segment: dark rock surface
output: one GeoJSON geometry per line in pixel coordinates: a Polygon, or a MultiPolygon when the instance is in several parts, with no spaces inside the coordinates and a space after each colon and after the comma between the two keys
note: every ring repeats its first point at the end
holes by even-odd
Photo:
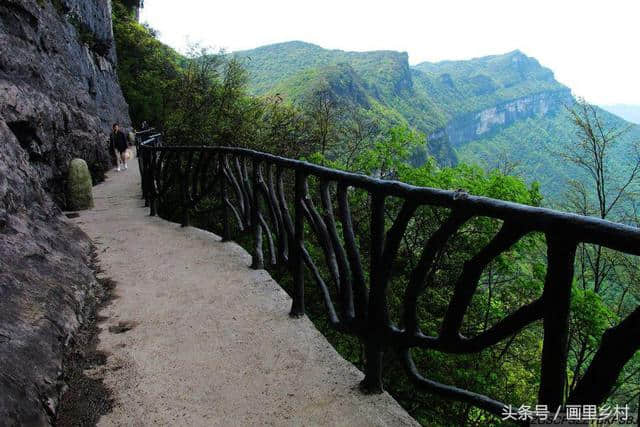
{"type": "Polygon", "coordinates": [[[88,267],[90,243],[82,232],[64,221],[59,215],[60,211],[41,188],[25,152],[7,125],[0,121],[0,138],[4,145],[0,153],[0,254],[0,420],[7,425],[46,425],[55,413],[59,396],[64,389],[62,359],[65,347],[71,343],[75,332],[91,309],[92,294],[98,289],[92,270],[88,267]]]}
{"type": "Polygon", "coordinates": [[[113,120],[129,125],[127,109],[115,73],[116,56],[113,47],[109,1],[59,0],[1,0],[0,5],[0,181],[0,425],[41,425],[53,422],[60,397],[66,387],[63,375],[63,354],[73,343],[78,329],[93,312],[96,298],[102,291],[90,267],[90,242],[82,232],[63,218],[59,206],[64,207],[65,178],[70,160],[79,156],[88,163],[95,181],[99,181],[110,163],[107,147],[109,125],[113,120]]]}
{"type": "Polygon", "coordinates": [[[64,206],[64,181],[69,161],[75,157],[83,158],[88,164],[95,180],[99,182],[104,171],[110,166],[107,145],[110,123],[117,121],[126,126],[130,124],[126,104],[119,87],[115,70],[116,58],[112,32],[110,1],[58,0],[4,0],[0,5],[0,104],[0,120],[6,122],[26,152],[41,184],[60,205],[64,206]]]}

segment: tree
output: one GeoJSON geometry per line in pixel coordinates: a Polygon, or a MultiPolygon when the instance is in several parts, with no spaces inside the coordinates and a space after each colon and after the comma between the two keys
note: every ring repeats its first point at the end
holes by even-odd
{"type": "Polygon", "coordinates": [[[328,150],[332,147],[336,140],[336,129],[338,118],[340,114],[338,103],[328,88],[322,88],[314,91],[312,97],[305,106],[305,110],[309,118],[311,125],[311,136],[313,143],[317,146],[322,157],[326,157],[328,150]]]}
{"type": "Polygon", "coordinates": [[[370,148],[374,139],[379,132],[379,126],[374,120],[363,113],[357,107],[346,109],[341,119],[339,129],[339,134],[340,142],[337,148],[339,150],[338,157],[344,160],[347,169],[352,169],[359,154],[364,150],[370,148]]]}
{"type": "Polygon", "coordinates": [[[161,128],[166,110],[166,98],[168,91],[168,86],[180,73],[182,58],[178,53],[155,38],[156,34],[152,29],[137,22],[124,4],[120,1],[113,1],[113,28],[118,56],[117,72],[121,88],[129,106],[130,115],[134,125],[138,125],[144,121],[157,128],[161,128]]]}
{"type": "Polygon", "coordinates": [[[256,127],[262,113],[263,104],[257,99],[247,95],[246,90],[247,76],[246,71],[235,57],[226,55],[222,52],[214,53],[207,49],[197,47],[192,47],[186,58],[181,72],[168,84],[167,105],[164,121],[166,141],[173,144],[188,145],[225,145],[230,146],[251,145],[256,137],[256,127]]]}
{"type": "Polygon", "coordinates": [[[310,130],[309,123],[304,114],[298,107],[290,103],[286,103],[279,94],[264,98],[262,118],[260,118],[261,130],[255,144],[252,148],[269,152],[286,157],[297,158],[310,155],[312,149],[309,136],[310,130]]]}
{"type": "MultiPolygon", "coordinates": [[[[565,199],[568,210],[585,215],[593,215],[603,219],[621,220],[625,205],[637,180],[640,169],[640,152],[638,142],[629,146],[625,158],[626,164],[620,164],[620,159],[614,158],[614,150],[620,143],[620,139],[631,127],[620,129],[608,125],[602,117],[599,109],[580,98],[574,107],[567,109],[576,133],[575,143],[568,145],[559,153],[565,160],[578,166],[585,174],[586,179],[569,181],[570,188],[565,199]],[[619,171],[628,171],[623,176],[619,171]]],[[[590,359],[597,349],[599,338],[607,327],[623,314],[624,298],[633,294],[629,288],[634,283],[629,281],[638,261],[596,245],[580,244],[577,253],[577,285],[573,305],[572,324],[570,332],[570,352],[573,358],[573,373],[569,388],[569,392],[576,386],[590,359]],[[616,303],[609,294],[618,297],[616,303]]]]}
{"type": "Polygon", "coordinates": [[[563,158],[579,167],[586,173],[592,189],[596,196],[597,203],[595,212],[600,218],[605,219],[616,209],[627,194],[630,187],[635,181],[640,171],[640,142],[631,145],[626,159],[627,165],[615,164],[615,169],[620,170],[624,169],[630,171],[625,177],[619,177],[614,174],[612,151],[619,142],[620,138],[631,129],[632,125],[621,129],[610,127],[601,119],[599,111],[597,107],[580,98],[573,108],[569,109],[570,117],[575,128],[577,137],[576,144],[568,145],[560,154],[563,158]]]}
{"type": "Polygon", "coordinates": [[[374,142],[370,148],[363,150],[356,156],[352,162],[352,167],[361,172],[384,179],[399,179],[404,170],[412,168],[409,164],[410,157],[415,148],[421,144],[424,139],[422,135],[406,126],[396,126],[381,134],[374,142]]]}
{"type": "Polygon", "coordinates": [[[497,169],[504,175],[517,175],[518,169],[520,168],[521,162],[517,160],[513,159],[512,153],[503,148],[497,152],[495,157],[493,166],[497,169]]]}

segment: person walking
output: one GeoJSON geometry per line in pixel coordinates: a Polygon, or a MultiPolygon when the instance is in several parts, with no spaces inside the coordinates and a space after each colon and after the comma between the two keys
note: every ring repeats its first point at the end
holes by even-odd
{"type": "Polygon", "coordinates": [[[110,136],[110,140],[112,149],[116,153],[117,167],[117,171],[121,171],[121,164],[123,165],[123,169],[127,171],[127,151],[128,147],[126,135],[124,133],[120,128],[118,123],[114,123],[112,128],[112,132],[110,136]]]}

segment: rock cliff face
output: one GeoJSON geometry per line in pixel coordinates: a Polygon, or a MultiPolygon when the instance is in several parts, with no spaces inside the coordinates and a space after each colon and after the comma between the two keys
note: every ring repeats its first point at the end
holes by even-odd
{"type": "Polygon", "coordinates": [[[129,122],[127,107],[119,87],[115,70],[116,59],[111,22],[111,7],[109,1],[56,0],[5,0],[0,5],[0,116],[16,137],[27,154],[40,182],[59,204],[64,206],[64,178],[69,161],[76,156],[86,160],[95,179],[99,181],[110,162],[106,148],[110,123],[118,121],[127,126],[129,122]]]}
{"type": "Polygon", "coordinates": [[[93,296],[101,291],[90,268],[90,243],[84,234],[63,219],[60,208],[64,206],[65,178],[70,159],[81,156],[89,164],[94,180],[99,181],[111,162],[106,148],[109,123],[115,121],[129,125],[127,107],[119,88],[115,72],[116,56],[113,46],[110,1],[58,0],[3,0],[0,4],[0,165],[0,420],[2,425],[41,425],[53,422],[59,397],[64,389],[63,354],[72,342],[79,327],[91,313],[93,296]]]}
{"type": "Polygon", "coordinates": [[[520,120],[535,117],[541,117],[561,111],[564,105],[571,105],[573,100],[569,89],[556,91],[547,91],[508,101],[495,106],[471,113],[460,115],[448,122],[446,126],[435,131],[429,135],[429,141],[447,141],[453,148],[458,148],[466,143],[494,133],[520,120]]]}

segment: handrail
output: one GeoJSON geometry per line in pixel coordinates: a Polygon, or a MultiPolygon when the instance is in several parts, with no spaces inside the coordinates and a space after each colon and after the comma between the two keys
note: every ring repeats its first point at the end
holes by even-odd
{"type": "Polygon", "coordinates": [[[141,153],[141,149],[142,145],[157,146],[161,144],[162,134],[157,132],[154,128],[148,128],[143,130],[135,132],[135,136],[136,156],[138,160],[138,166],[142,176],[141,183],[142,190],[145,201],[145,207],[149,207],[148,200],[149,200],[144,183],[144,174],[142,174],[144,166],[143,160],[140,155],[141,153]]]}
{"type": "Polygon", "coordinates": [[[182,225],[189,225],[189,212],[207,197],[217,197],[222,205],[220,212],[223,240],[231,239],[231,223],[235,222],[240,231],[250,231],[253,237],[252,268],[264,267],[263,245],[267,247],[272,265],[285,264],[293,275],[292,317],[304,315],[304,271],[311,276],[322,294],[330,325],[339,331],[358,337],[365,346],[366,362],[362,389],[369,392],[382,392],[382,356],[385,351],[394,350],[400,354],[407,375],[418,388],[452,399],[467,402],[497,415],[503,414],[505,404],[486,396],[426,379],[417,370],[409,350],[415,347],[455,354],[479,352],[512,336],[533,322],[542,320],[544,333],[538,403],[556,409],[568,403],[599,404],[607,397],[624,365],[640,347],[640,307],[604,334],[601,345],[582,379],[567,398],[565,393],[568,350],[569,315],[575,253],[578,243],[591,243],[629,254],[640,255],[640,229],[600,219],[472,195],[462,192],[415,186],[396,181],[387,181],[242,148],[229,147],[163,146],[159,133],[139,142],[143,193],[152,215],[157,215],[157,203],[173,189],[178,193],[183,213],[182,225]],[[547,272],[542,294],[533,302],[525,304],[487,330],[473,337],[462,337],[460,330],[484,268],[530,232],[544,232],[547,244],[547,272]],[[425,282],[439,252],[462,227],[475,217],[502,219],[500,231],[463,266],[437,336],[427,336],[420,330],[416,300],[425,290],[425,282]],[[392,273],[391,267],[398,253],[402,239],[418,207],[425,205],[447,208],[450,215],[426,241],[418,264],[411,273],[404,297],[402,327],[391,322],[386,293],[392,273]],[[363,264],[353,229],[348,193],[350,188],[358,188],[369,193],[371,244],[368,276],[363,270],[363,264]],[[305,247],[305,227],[315,235],[324,255],[326,268],[338,296],[333,298],[318,266],[305,247]],[[390,196],[403,202],[390,227],[385,227],[385,202],[390,196]],[[309,191],[308,177],[318,179],[320,208],[316,207],[309,191]],[[296,178],[289,183],[284,177],[289,170],[296,178]]]}
{"type": "Polygon", "coordinates": [[[416,186],[393,180],[383,180],[365,175],[333,169],[303,161],[290,159],[249,149],[230,147],[167,146],[162,148],[163,151],[187,152],[195,150],[212,151],[222,153],[241,155],[269,162],[278,166],[302,171],[306,174],[329,180],[342,181],[351,186],[370,191],[379,191],[389,196],[411,199],[418,203],[458,209],[466,209],[478,216],[485,216],[498,219],[522,221],[533,231],[545,232],[565,227],[577,234],[581,241],[600,245],[631,254],[640,256],[640,229],[626,225],[598,218],[558,211],[546,208],[536,207],[480,196],[474,196],[463,192],[416,186]]]}

